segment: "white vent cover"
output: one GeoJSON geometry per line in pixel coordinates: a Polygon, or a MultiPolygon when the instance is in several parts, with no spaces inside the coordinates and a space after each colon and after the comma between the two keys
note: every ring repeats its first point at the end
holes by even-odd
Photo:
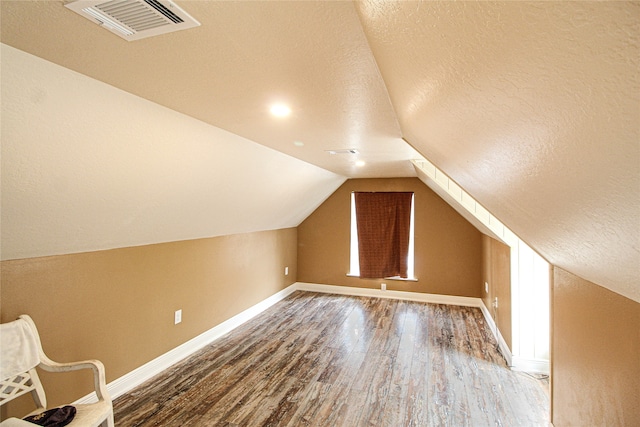
{"type": "Polygon", "coordinates": [[[168,0],[76,0],[66,4],[65,6],[88,19],[106,28],[115,34],[129,41],[195,27],[201,24],[174,3],[168,0]]]}

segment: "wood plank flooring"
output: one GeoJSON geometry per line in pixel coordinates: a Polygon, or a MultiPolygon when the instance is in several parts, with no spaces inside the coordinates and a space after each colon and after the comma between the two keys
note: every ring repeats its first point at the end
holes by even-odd
{"type": "Polygon", "coordinates": [[[116,426],[479,426],[549,426],[549,397],[545,384],[525,374],[509,370],[479,309],[385,299],[296,292],[257,317],[114,402],[116,426]]]}

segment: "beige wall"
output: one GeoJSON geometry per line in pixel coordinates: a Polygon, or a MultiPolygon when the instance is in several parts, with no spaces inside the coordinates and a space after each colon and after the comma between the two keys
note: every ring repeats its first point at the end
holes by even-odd
{"type": "MultiPolygon", "coordinates": [[[[500,280],[508,270],[508,252],[503,244],[481,234],[417,179],[350,179],[297,228],[68,255],[1,262],[0,321],[7,322],[24,313],[32,315],[40,330],[45,349],[54,360],[69,361],[96,357],[105,363],[108,381],[112,381],[297,281],[379,288],[379,281],[346,277],[349,265],[349,204],[351,191],[414,191],[416,195],[416,273],[419,282],[387,281],[388,289],[482,297],[489,308],[495,295],[500,299],[499,329],[510,346],[510,325],[507,319],[508,289],[500,280]],[[183,309],[183,323],[173,326],[173,311],[183,309]],[[483,281],[490,282],[490,293],[484,294],[483,281]],[[284,276],[284,267],[289,266],[289,276],[284,276]]],[[[552,312],[552,401],[554,425],[640,425],[640,304],[553,267],[552,312]]],[[[42,374],[51,404],[71,402],[91,391],[91,373],[42,374]]],[[[9,406],[8,415],[19,415],[30,408],[23,404],[9,406]]]]}
{"type": "MultiPolygon", "coordinates": [[[[296,281],[297,229],[286,229],[77,254],[2,262],[0,304],[2,323],[12,320],[22,313],[33,317],[41,335],[44,349],[53,360],[72,361],[91,358],[99,359],[105,364],[108,383],[261,301],[296,281]],[[183,309],[183,323],[173,325],[174,312],[183,309]],[[289,276],[284,275],[284,267],[289,266],[289,276]]],[[[90,373],[56,375],[44,373],[42,377],[51,404],[68,403],[92,391],[90,373]]],[[[25,405],[15,405],[8,412],[20,414],[25,405]]]]}
{"type": "Polygon", "coordinates": [[[347,181],[298,227],[298,280],[304,282],[380,289],[380,281],[345,276],[349,270],[350,218],[350,194],[354,191],[414,191],[415,198],[415,271],[418,281],[385,281],[388,289],[461,296],[480,297],[482,277],[482,234],[416,177],[396,179],[353,179],[347,181]]]}
{"type": "Polygon", "coordinates": [[[571,426],[639,426],[640,420],[640,304],[580,278],[555,266],[553,272],[552,303],[553,323],[552,346],[552,421],[556,427],[571,426]]]}
{"type": "Polygon", "coordinates": [[[482,235],[483,255],[483,286],[482,293],[484,303],[496,323],[501,334],[508,347],[512,350],[512,327],[511,304],[511,278],[510,259],[511,251],[510,247],[488,236],[482,235]],[[498,307],[496,308],[492,305],[496,298],[498,298],[498,307]],[[484,282],[488,283],[488,292],[484,292],[484,282]]]}

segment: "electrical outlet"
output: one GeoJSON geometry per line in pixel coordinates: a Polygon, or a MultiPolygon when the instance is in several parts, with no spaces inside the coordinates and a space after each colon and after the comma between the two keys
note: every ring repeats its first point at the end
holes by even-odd
{"type": "Polygon", "coordinates": [[[175,311],[174,316],[174,324],[178,324],[181,323],[182,319],[182,309],[175,311]]]}
{"type": "Polygon", "coordinates": [[[289,271],[288,267],[289,266],[285,267],[284,273],[286,277],[289,273],[289,271]]]}
{"type": "Polygon", "coordinates": [[[386,283],[381,283],[381,289],[382,291],[386,291],[386,283]]]}
{"type": "Polygon", "coordinates": [[[488,293],[489,287],[488,283],[486,282],[484,283],[485,287],[485,293],[488,293]]]}
{"type": "Polygon", "coordinates": [[[497,310],[498,307],[498,297],[495,297],[494,306],[497,310]]]}

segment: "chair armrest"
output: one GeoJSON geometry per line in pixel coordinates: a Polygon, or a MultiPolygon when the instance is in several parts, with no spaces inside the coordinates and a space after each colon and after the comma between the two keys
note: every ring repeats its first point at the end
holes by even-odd
{"type": "Polygon", "coordinates": [[[111,400],[106,387],[106,378],[104,364],[98,360],[88,360],[66,363],[61,363],[53,361],[41,353],[40,358],[40,363],[39,367],[46,371],[53,372],[67,372],[85,369],[92,369],[93,373],[95,390],[98,400],[104,401],[105,400],[109,401],[111,400]]]}
{"type": "Polygon", "coordinates": [[[26,322],[30,328],[38,350],[40,363],[38,366],[47,371],[52,372],[67,372],[82,369],[92,369],[93,373],[95,390],[98,400],[112,402],[107,390],[106,385],[106,378],[104,365],[99,360],[90,360],[68,363],[59,363],[52,360],[44,353],[37,328],[30,316],[26,315],[22,315],[18,317],[26,322]]]}

